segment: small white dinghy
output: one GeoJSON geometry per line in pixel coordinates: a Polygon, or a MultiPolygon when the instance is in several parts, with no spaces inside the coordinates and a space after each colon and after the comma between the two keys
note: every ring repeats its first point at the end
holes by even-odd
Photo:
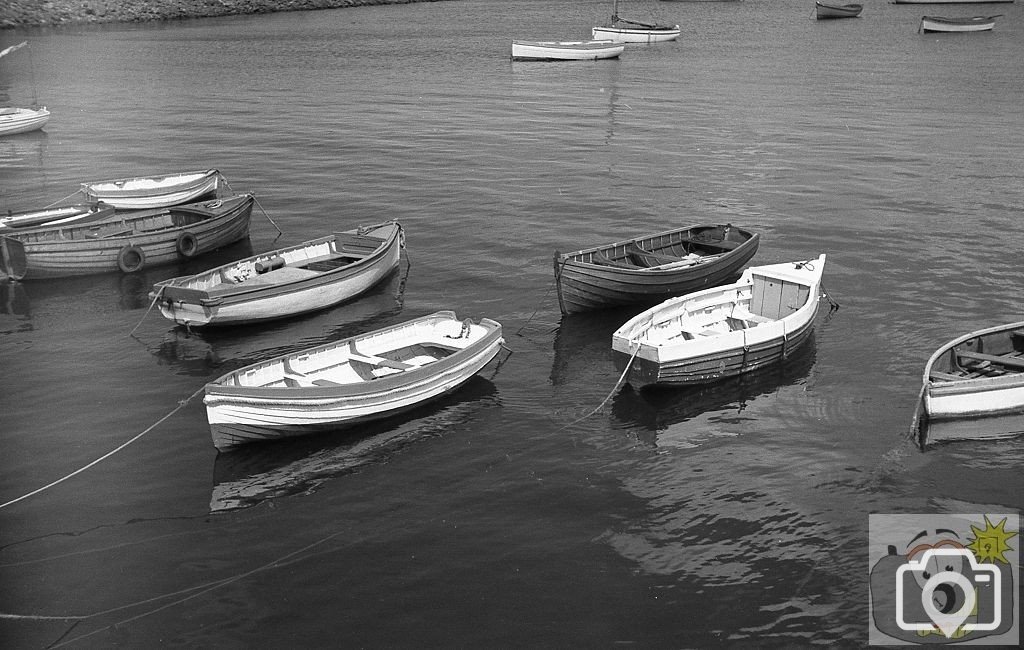
{"type": "Polygon", "coordinates": [[[670,299],[634,317],[613,333],[612,344],[616,364],[623,371],[628,367],[627,381],[639,388],[649,384],[701,384],[752,371],[786,358],[811,336],[819,302],[821,279],[825,264],[825,254],[816,259],[746,268],[738,282],[670,299]]]}
{"type": "Polygon", "coordinates": [[[569,61],[592,60],[616,58],[623,52],[625,45],[609,40],[565,41],[535,41],[513,40],[511,58],[515,61],[569,61]]]}
{"type": "Polygon", "coordinates": [[[154,209],[199,201],[204,197],[216,195],[222,177],[219,171],[214,169],[200,171],[184,172],[158,176],[127,178],[81,183],[82,191],[91,201],[102,201],[119,209],[154,209]]]}
{"type": "Polygon", "coordinates": [[[35,108],[4,107],[0,109],[0,136],[11,135],[25,133],[41,129],[45,126],[49,119],[51,114],[45,107],[35,108]]]}
{"type": "Polygon", "coordinates": [[[94,222],[114,216],[114,207],[100,203],[94,204],[77,204],[9,214],[0,218],[0,230],[25,228],[46,227],[61,225],[80,224],[84,222],[94,222]]]}
{"type": "Polygon", "coordinates": [[[274,358],[235,370],[206,385],[204,398],[214,446],[221,451],[243,443],[303,435],[393,415],[450,392],[470,379],[496,356],[503,342],[501,324],[489,319],[460,321],[452,311],[441,311],[408,322],[274,358]]]}

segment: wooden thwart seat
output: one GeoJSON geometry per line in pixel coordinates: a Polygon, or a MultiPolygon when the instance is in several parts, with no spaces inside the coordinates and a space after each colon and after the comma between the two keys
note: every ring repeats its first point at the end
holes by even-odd
{"type": "Polygon", "coordinates": [[[957,355],[958,359],[966,359],[987,362],[1018,370],[1024,370],[1024,359],[1017,357],[1012,357],[993,355],[967,351],[957,351],[957,355]]]}

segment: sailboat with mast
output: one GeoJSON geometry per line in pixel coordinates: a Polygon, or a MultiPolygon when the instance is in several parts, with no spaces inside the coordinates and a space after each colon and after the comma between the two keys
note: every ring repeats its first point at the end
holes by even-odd
{"type": "Polygon", "coordinates": [[[640,22],[621,18],[618,14],[618,0],[612,0],[612,14],[608,23],[592,29],[593,39],[610,40],[622,43],[648,43],[674,40],[679,37],[681,30],[678,24],[674,25],[640,22]]]}
{"type": "MultiPolygon", "coordinates": [[[[33,103],[31,108],[5,107],[0,107],[0,136],[10,135],[34,131],[42,128],[49,121],[50,113],[45,107],[39,107],[36,99],[33,83],[33,103]]],[[[0,58],[5,56],[27,45],[27,40],[19,44],[8,47],[0,51],[0,58]]]]}

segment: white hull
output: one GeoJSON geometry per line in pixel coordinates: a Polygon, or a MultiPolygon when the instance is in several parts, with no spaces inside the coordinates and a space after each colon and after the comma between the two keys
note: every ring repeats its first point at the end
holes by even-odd
{"type": "Polygon", "coordinates": [[[214,445],[223,450],[242,443],[301,435],[337,428],[357,422],[390,416],[447,393],[464,383],[494,358],[503,342],[500,325],[485,318],[478,324],[458,321],[453,312],[439,312],[430,316],[323,346],[262,362],[230,373],[207,385],[205,402],[214,445]],[[361,361],[409,345],[444,347],[454,352],[442,358],[417,357],[408,359],[407,369],[395,370],[385,366],[374,367],[372,378],[359,375],[361,361]],[[305,383],[297,385],[293,383],[296,377],[305,383]]]}
{"type": "Polygon", "coordinates": [[[654,28],[654,29],[635,27],[599,26],[592,29],[593,38],[599,40],[609,40],[619,43],[649,43],[671,41],[677,39],[681,32],[680,27],[676,25],[669,28],[654,28]]]}
{"type": "Polygon", "coordinates": [[[221,176],[216,169],[176,174],[160,177],[141,177],[82,183],[83,192],[92,200],[101,201],[120,209],[154,209],[198,201],[204,196],[216,193],[221,176]]]}
{"type": "Polygon", "coordinates": [[[952,19],[937,17],[924,16],[921,21],[920,30],[924,32],[955,33],[990,31],[994,28],[995,22],[994,17],[981,17],[957,19],[952,19]]]}
{"type": "Polygon", "coordinates": [[[150,297],[161,296],[157,303],[162,315],[178,324],[188,326],[231,325],[267,321],[324,309],[358,297],[380,282],[399,266],[404,231],[395,221],[364,229],[357,235],[352,231],[251,257],[192,276],[171,279],[155,285],[150,297]],[[379,246],[368,253],[353,253],[347,264],[326,272],[317,272],[300,267],[316,260],[319,256],[336,255],[345,247],[345,234],[365,238],[372,233],[379,246]],[[257,264],[266,263],[273,259],[280,259],[288,265],[257,276],[253,270],[257,264]],[[244,272],[252,277],[237,284],[230,283],[226,278],[244,272]]]}
{"type": "Polygon", "coordinates": [[[815,260],[748,268],[738,282],[670,299],[630,319],[613,334],[612,347],[619,367],[629,366],[628,381],[637,386],[652,384],[700,384],[752,371],[786,358],[810,337],[817,308],[825,255],[815,260]]]}
{"type": "Polygon", "coordinates": [[[955,339],[939,348],[928,361],[924,374],[922,444],[955,440],[978,440],[1003,438],[1024,432],[1024,357],[1020,351],[1024,335],[1024,321],[977,331],[955,339]]]}
{"type": "Polygon", "coordinates": [[[13,108],[0,110],[0,136],[11,135],[29,132],[41,129],[49,120],[50,112],[45,108],[36,109],[13,108]]]}
{"type": "Polygon", "coordinates": [[[572,61],[617,58],[624,51],[624,45],[608,40],[594,41],[537,42],[513,40],[511,59],[516,60],[555,61],[561,60],[572,61]]]}

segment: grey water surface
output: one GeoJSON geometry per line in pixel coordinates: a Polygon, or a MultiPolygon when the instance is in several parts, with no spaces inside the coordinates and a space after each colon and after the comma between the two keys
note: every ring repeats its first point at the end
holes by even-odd
{"type": "Polygon", "coordinates": [[[922,452],[909,439],[925,361],[938,345],[971,329],[1024,319],[1021,300],[1024,191],[1024,6],[1004,3],[994,32],[918,35],[921,8],[871,1],[859,19],[817,22],[809,0],[754,0],[732,3],[620,2],[622,16],[681,24],[678,42],[628,47],[620,60],[556,64],[509,61],[511,39],[580,40],[610,12],[604,0],[464,0],[148,24],[0,32],[0,48],[28,39],[30,47],[0,61],[0,104],[27,105],[34,95],[54,113],[44,131],[0,139],[0,211],[34,209],[73,195],[79,182],[216,167],[236,190],[257,194],[250,239],[183,265],[66,280],[0,285],[0,502],[11,501],[87,465],[141,433],[145,435],[84,472],[0,511],[0,645],[95,647],[781,647],[867,643],[869,513],[1021,511],[1024,440],[946,445],[922,452]],[[811,345],[776,369],[699,388],[639,392],[623,385],[609,356],[611,332],[631,315],[628,311],[560,317],[553,288],[552,253],[699,222],[731,223],[763,233],[755,264],[828,256],[823,300],[811,345]],[[352,430],[216,454],[200,396],[205,382],[247,363],[442,310],[501,321],[509,350],[457,393],[397,418],[352,430]],[[187,332],[149,310],[153,282],[332,232],[394,218],[406,226],[408,267],[360,301],[292,321],[216,332],[187,332]]]}

